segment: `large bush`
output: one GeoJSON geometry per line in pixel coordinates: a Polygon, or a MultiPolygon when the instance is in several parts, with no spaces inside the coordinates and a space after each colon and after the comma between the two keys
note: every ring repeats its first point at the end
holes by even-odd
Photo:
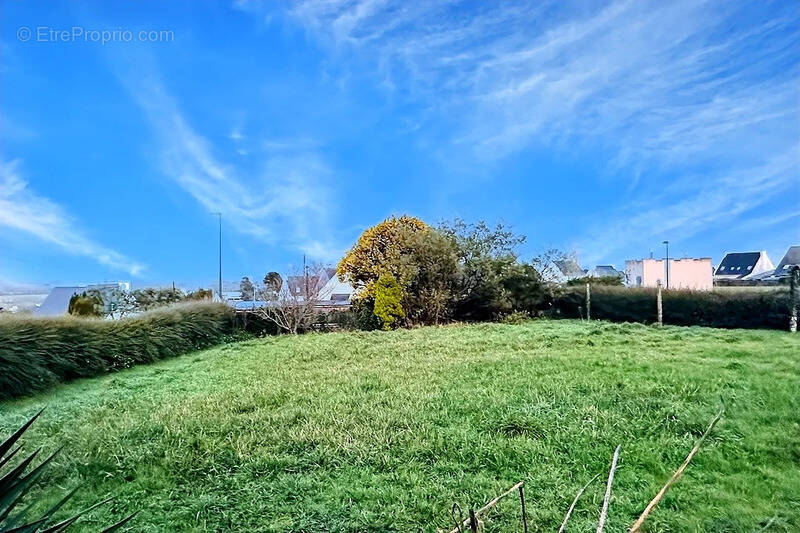
{"type": "Polygon", "coordinates": [[[232,310],[223,304],[205,303],[193,303],[156,310],[135,317],[115,321],[69,317],[49,318],[5,318],[0,321],[0,398],[13,397],[42,389],[52,384],[82,377],[86,377],[174,356],[221,342],[234,331],[234,318],[232,310]]]}
{"type": "MultiPolygon", "coordinates": [[[[455,243],[446,235],[416,218],[404,215],[400,217],[392,217],[365,231],[337,267],[338,276],[359,288],[357,300],[374,299],[376,312],[383,312],[378,305],[377,284],[382,277],[389,276],[397,283],[401,292],[403,314],[389,313],[397,320],[391,320],[393,325],[403,322],[415,324],[430,324],[437,323],[449,317],[452,299],[451,289],[457,270],[457,256],[455,243]]],[[[384,326],[389,315],[381,315],[384,326]]]]}
{"type": "Polygon", "coordinates": [[[451,222],[441,223],[438,229],[453,242],[457,253],[457,271],[453,285],[452,317],[458,320],[473,321],[496,320],[512,313],[522,313],[533,315],[551,305],[551,287],[545,283],[539,271],[534,265],[520,261],[515,249],[525,241],[525,237],[514,233],[510,228],[499,224],[492,228],[482,221],[472,224],[457,219],[451,222]]]}
{"type": "MultiPolygon", "coordinates": [[[[722,291],[704,291],[666,290],[662,292],[663,323],[689,326],[693,325],[728,328],[760,328],[783,329],[788,327],[790,298],[788,290],[761,291],[745,289],[739,290],[726,289],[722,291]]],[[[591,286],[591,318],[616,321],[653,323],[657,320],[656,289],[600,286],[591,286]]],[[[585,287],[568,288],[556,297],[554,304],[555,311],[562,316],[577,318],[586,314],[585,287]]]]}

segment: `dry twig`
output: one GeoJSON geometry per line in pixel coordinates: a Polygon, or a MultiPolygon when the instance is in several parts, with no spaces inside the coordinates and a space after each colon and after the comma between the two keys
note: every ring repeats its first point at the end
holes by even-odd
{"type": "Polygon", "coordinates": [[[629,530],[629,533],[633,533],[638,532],[646,519],[651,512],[659,503],[667,491],[683,474],[690,462],[714,427],[724,414],[724,406],[711,422],[706,430],[689,453],[682,464],[671,477],[647,506],[641,515],[629,530]]]}
{"type": "MultiPolygon", "coordinates": [[[[500,500],[513,492],[523,486],[524,482],[520,481],[512,487],[500,495],[496,497],[475,512],[476,516],[480,517],[484,513],[496,505],[500,500]]],[[[466,527],[470,525],[470,521],[468,517],[462,522],[462,526],[466,527]]],[[[457,528],[452,529],[449,533],[458,533],[459,529],[457,528]]]]}
{"type": "Polygon", "coordinates": [[[579,491],[576,495],[564,518],[562,523],[557,533],[563,533],[565,530],[568,521],[580,497],[587,488],[593,482],[598,478],[600,474],[597,474],[587,482],[579,491]]]}
{"type": "Polygon", "coordinates": [[[618,445],[613,455],[611,466],[609,472],[605,495],[604,498],[600,517],[597,528],[596,533],[602,533],[607,515],[609,506],[613,481],[619,455],[621,445],[618,445]]]}

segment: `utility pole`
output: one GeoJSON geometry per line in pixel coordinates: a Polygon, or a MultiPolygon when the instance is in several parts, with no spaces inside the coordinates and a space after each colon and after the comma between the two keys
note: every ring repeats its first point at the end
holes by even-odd
{"type": "Polygon", "coordinates": [[[790,318],[789,331],[793,333],[797,333],[798,321],[798,286],[800,283],[800,267],[794,266],[790,273],[790,318]]]}
{"type": "Polygon", "coordinates": [[[304,284],[304,298],[308,298],[309,287],[308,286],[308,271],[306,265],[306,256],[304,253],[303,258],[303,262],[304,284]]]}
{"type": "Polygon", "coordinates": [[[666,246],[666,266],[665,264],[666,270],[666,289],[669,289],[670,285],[669,280],[670,278],[670,274],[669,269],[670,271],[669,262],[669,240],[665,240],[661,243],[666,246]]]}
{"type": "Polygon", "coordinates": [[[218,266],[218,293],[220,298],[220,302],[224,300],[223,296],[222,277],[222,213],[220,212],[212,213],[219,217],[219,243],[218,266]]]}

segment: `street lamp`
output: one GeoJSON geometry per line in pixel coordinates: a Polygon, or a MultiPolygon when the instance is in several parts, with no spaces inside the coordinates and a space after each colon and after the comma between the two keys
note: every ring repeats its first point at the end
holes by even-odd
{"type": "Polygon", "coordinates": [[[211,214],[219,217],[219,259],[218,272],[219,276],[218,281],[218,293],[220,298],[220,302],[224,300],[223,296],[222,287],[222,212],[216,212],[211,214]]]}
{"type": "Polygon", "coordinates": [[[665,240],[661,243],[666,246],[666,289],[669,289],[670,284],[669,283],[669,240],[665,240]]]}

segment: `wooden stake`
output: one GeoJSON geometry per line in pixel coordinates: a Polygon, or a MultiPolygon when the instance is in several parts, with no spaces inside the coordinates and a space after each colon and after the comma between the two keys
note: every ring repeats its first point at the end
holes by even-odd
{"type": "Polygon", "coordinates": [[[563,533],[565,530],[568,521],[580,497],[583,493],[594,480],[598,478],[600,474],[597,474],[584,485],[578,492],[568,510],[558,531],[558,533],[563,533]]]}
{"type": "Polygon", "coordinates": [[[663,319],[662,296],[662,285],[659,279],[657,282],[657,320],[659,326],[663,326],[663,319]]]}
{"type": "Polygon", "coordinates": [[[478,533],[478,521],[476,516],[474,510],[470,508],[469,511],[469,516],[470,528],[472,533],[478,533]]]}
{"type": "Polygon", "coordinates": [[[590,284],[586,282],[586,309],[587,320],[588,322],[591,318],[591,301],[590,284]]]}
{"type": "Polygon", "coordinates": [[[724,414],[724,406],[711,422],[704,433],[691,450],[682,464],[647,506],[641,515],[629,530],[629,533],[634,533],[639,531],[648,516],[661,500],[669,488],[681,477],[688,466],[691,460],[697,452],[704,441],[714,427],[724,414]]]}
{"type": "Polygon", "coordinates": [[[600,517],[597,528],[596,533],[602,533],[607,516],[610,500],[614,475],[617,467],[617,463],[621,446],[622,445],[618,445],[613,455],[610,469],[603,503],[600,517]]]}

